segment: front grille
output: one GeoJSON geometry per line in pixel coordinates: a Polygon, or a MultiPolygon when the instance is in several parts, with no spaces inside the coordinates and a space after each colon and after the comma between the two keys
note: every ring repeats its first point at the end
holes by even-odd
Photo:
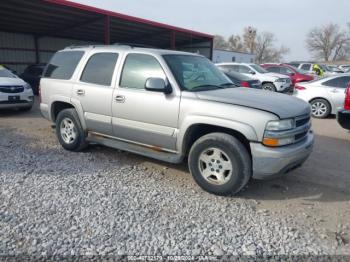
{"type": "Polygon", "coordinates": [[[0,92],[7,93],[20,93],[24,91],[24,87],[22,86],[0,86],[0,92]]]}
{"type": "Polygon", "coordinates": [[[310,116],[306,115],[306,116],[297,117],[296,120],[296,127],[299,127],[308,123],[309,121],[310,123],[310,116]]]}
{"type": "Polygon", "coordinates": [[[13,101],[0,101],[0,104],[18,104],[27,103],[30,101],[22,100],[15,100],[13,101]]]}

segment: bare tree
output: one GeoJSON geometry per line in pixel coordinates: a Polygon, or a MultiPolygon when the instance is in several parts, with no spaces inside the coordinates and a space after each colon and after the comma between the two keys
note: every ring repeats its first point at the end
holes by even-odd
{"type": "Polygon", "coordinates": [[[279,62],[282,60],[283,56],[289,52],[289,49],[283,46],[279,47],[281,48],[275,48],[274,44],[276,40],[275,36],[272,33],[268,32],[263,32],[259,34],[258,33],[256,41],[255,46],[256,63],[275,62],[279,62]]]}
{"type": "Polygon", "coordinates": [[[248,53],[254,53],[256,48],[256,47],[257,29],[253,27],[249,26],[247,27],[245,27],[243,33],[243,39],[244,45],[248,53]]]}
{"type": "Polygon", "coordinates": [[[245,48],[241,38],[239,35],[231,35],[228,39],[227,44],[228,42],[229,49],[232,50],[242,52],[246,51],[245,50],[245,48]]]}
{"type": "Polygon", "coordinates": [[[346,50],[350,43],[350,33],[343,30],[336,24],[331,23],[326,25],[319,27],[314,28],[308,33],[306,41],[307,47],[308,49],[316,59],[322,59],[325,61],[333,60],[337,60],[345,55],[346,55],[346,50]]]}
{"type": "Polygon", "coordinates": [[[227,42],[223,36],[219,35],[215,35],[214,37],[214,41],[213,45],[215,49],[228,49],[229,47],[228,43],[227,42]]]}

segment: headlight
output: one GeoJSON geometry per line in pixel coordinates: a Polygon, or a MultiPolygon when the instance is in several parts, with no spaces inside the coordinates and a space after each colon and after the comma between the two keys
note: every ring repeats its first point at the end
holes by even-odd
{"type": "Polygon", "coordinates": [[[269,121],[266,126],[263,140],[263,144],[267,146],[275,147],[280,146],[291,144],[295,142],[295,135],[291,132],[294,127],[295,127],[295,123],[294,119],[287,119],[283,120],[269,121]]]}
{"type": "Polygon", "coordinates": [[[266,126],[266,130],[271,131],[281,131],[288,130],[294,128],[294,120],[292,119],[287,119],[285,120],[269,121],[266,126]]]}
{"type": "Polygon", "coordinates": [[[30,84],[26,83],[24,86],[25,89],[31,89],[31,88],[30,84]]]}
{"type": "Polygon", "coordinates": [[[276,82],[285,82],[285,79],[281,78],[279,78],[274,81],[276,82]]]}

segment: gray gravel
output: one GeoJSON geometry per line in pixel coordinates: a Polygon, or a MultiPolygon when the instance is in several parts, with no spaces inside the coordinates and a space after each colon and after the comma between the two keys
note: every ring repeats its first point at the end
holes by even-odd
{"type": "Polygon", "coordinates": [[[252,202],[235,197],[218,197],[204,192],[195,184],[190,176],[175,176],[167,173],[167,169],[156,169],[146,168],[141,161],[130,163],[122,160],[124,153],[95,146],[82,153],[72,153],[64,150],[52,139],[31,140],[13,130],[2,128],[0,132],[0,255],[95,255],[117,254],[140,255],[231,255],[318,254],[333,254],[336,248],[327,244],[315,231],[300,224],[291,217],[281,217],[267,210],[257,210],[252,202]]]}

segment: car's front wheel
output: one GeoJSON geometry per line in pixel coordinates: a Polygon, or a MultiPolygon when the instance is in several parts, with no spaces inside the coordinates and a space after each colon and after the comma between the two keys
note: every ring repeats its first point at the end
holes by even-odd
{"type": "Polygon", "coordinates": [[[194,179],[201,188],[211,193],[219,195],[232,195],[239,192],[248,182],[252,172],[251,169],[251,158],[247,150],[243,144],[233,136],[223,133],[212,133],[199,138],[193,145],[189,154],[189,168],[194,179]]]}
{"type": "Polygon", "coordinates": [[[262,85],[262,89],[264,90],[276,92],[277,90],[274,84],[272,83],[265,83],[262,85]]]}
{"type": "Polygon", "coordinates": [[[86,136],[79,120],[77,112],[73,109],[63,109],[58,115],[56,121],[56,134],[60,143],[65,150],[76,151],[80,151],[87,146],[86,136]]]}
{"type": "Polygon", "coordinates": [[[328,101],[327,101],[323,99],[315,99],[310,102],[311,108],[312,116],[316,118],[325,118],[329,115],[331,111],[331,107],[328,101]]]}

